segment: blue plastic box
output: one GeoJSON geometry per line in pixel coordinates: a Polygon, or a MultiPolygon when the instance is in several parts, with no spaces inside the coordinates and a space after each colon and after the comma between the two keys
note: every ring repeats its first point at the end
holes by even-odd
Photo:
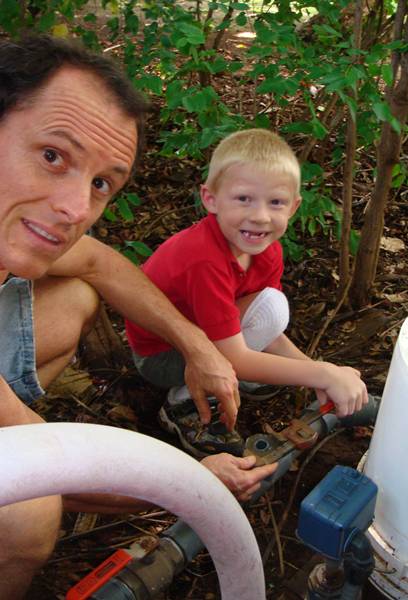
{"type": "Polygon", "coordinates": [[[301,503],[297,535],[303,543],[329,558],[336,560],[340,560],[350,537],[358,530],[365,531],[373,520],[377,489],[376,484],[363,474],[352,468],[344,466],[335,466],[301,503]]]}

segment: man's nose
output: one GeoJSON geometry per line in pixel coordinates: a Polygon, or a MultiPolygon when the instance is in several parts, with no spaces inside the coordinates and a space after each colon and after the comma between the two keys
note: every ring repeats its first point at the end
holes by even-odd
{"type": "Polygon", "coordinates": [[[53,204],[54,210],[64,217],[65,221],[70,224],[79,224],[86,220],[89,216],[91,208],[91,186],[86,182],[76,182],[72,183],[64,182],[60,187],[54,197],[53,204]]]}

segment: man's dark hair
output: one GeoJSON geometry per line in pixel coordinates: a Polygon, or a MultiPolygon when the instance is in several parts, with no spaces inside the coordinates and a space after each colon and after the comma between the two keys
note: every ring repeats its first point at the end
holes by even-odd
{"type": "Polygon", "coordinates": [[[76,40],[64,40],[46,35],[30,35],[17,42],[6,41],[0,42],[0,120],[8,112],[27,100],[43,87],[59,68],[65,65],[70,65],[89,72],[100,78],[125,114],[134,118],[137,124],[139,147],[143,136],[144,117],[148,109],[148,104],[141,94],[137,91],[118,65],[110,58],[91,52],[76,40]]]}

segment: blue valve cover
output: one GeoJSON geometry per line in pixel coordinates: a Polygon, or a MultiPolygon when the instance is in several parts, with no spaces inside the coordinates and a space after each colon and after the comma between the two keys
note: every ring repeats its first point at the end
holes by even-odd
{"type": "Polygon", "coordinates": [[[334,467],[301,503],[297,533],[301,541],[308,546],[329,558],[336,560],[340,560],[350,537],[358,530],[365,531],[373,520],[377,489],[376,484],[363,474],[352,468],[338,465],[334,467]]]}

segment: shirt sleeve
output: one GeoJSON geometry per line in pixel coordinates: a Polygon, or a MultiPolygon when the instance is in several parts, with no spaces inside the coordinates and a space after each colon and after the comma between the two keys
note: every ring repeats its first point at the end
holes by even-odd
{"type": "Polygon", "coordinates": [[[192,311],[193,320],[206,334],[212,340],[220,340],[239,333],[241,329],[239,310],[235,303],[235,295],[231,276],[211,262],[203,262],[195,265],[188,272],[186,277],[187,293],[187,302],[192,311]]]}

